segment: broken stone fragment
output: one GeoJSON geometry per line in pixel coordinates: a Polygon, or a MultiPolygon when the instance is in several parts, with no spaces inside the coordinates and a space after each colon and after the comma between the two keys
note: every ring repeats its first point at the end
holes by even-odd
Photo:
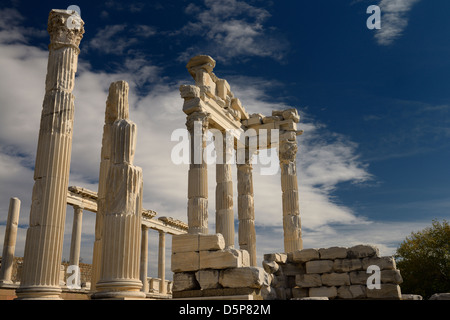
{"type": "Polygon", "coordinates": [[[260,288],[264,285],[270,285],[268,276],[266,272],[262,268],[258,267],[245,267],[241,268],[234,268],[228,269],[221,271],[219,280],[220,284],[224,287],[236,288],[241,287],[260,288]]]}

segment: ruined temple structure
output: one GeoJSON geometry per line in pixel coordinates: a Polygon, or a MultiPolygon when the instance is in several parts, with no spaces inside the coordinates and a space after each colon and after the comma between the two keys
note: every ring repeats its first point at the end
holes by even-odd
{"type": "Polygon", "coordinates": [[[98,192],[77,186],[68,187],[73,130],[74,100],[73,91],[80,42],[84,33],[83,20],[74,10],[51,10],[48,21],[50,40],[46,83],[37,150],[31,210],[23,261],[14,257],[20,205],[20,199],[11,198],[7,222],[0,275],[0,298],[28,300],[89,299],[280,299],[401,299],[401,276],[392,257],[380,257],[378,249],[370,245],[313,249],[303,249],[301,229],[296,160],[298,148],[297,137],[303,132],[296,127],[300,120],[297,109],[274,110],[271,115],[249,114],[226,80],[218,78],[213,72],[216,62],[209,55],[194,56],[186,66],[195,83],[180,86],[182,111],[186,114],[186,127],[191,139],[187,197],[187,223],[168,217],[158,217],[156,212],[142,208],[144,171],[133,164],[138,131],[128,106],[128,84],[124,81],[114,81],[110,86],[106,104],[99,168],[98,192]],[[278,215],[284,230],[284,246],[276,253],[266,253],[260,267],[256,255],[255,215],[252,160],[258,151],[267,148],[276,149],[279,163],[282,211],[278,215]],[[83,271],[83,281],[70,282],[61,261],[67,205],[73,206],[74,212],[69,265],[76,268],[80,266],[81,222],[85,211],[96,214],[95,236],[92,265],[88,271],[83,271]],[[217,158],[216,177],[215,231],[208,230],[208,193],[206,160],[203,156],[208,131],[214,133],[217,158]],[[150,229],[159,232],[158,278],[148,278],[148,233],[150,229]],[[172,244],[171,261],[173,281],[166,281],[165,248],[167,234],[171,235],[172,244]],[[233,203],[232,164],[237,168],[237,211],[233,203]],[[237,244],[235,244],[235,216],[238,220],[237,244]]]}

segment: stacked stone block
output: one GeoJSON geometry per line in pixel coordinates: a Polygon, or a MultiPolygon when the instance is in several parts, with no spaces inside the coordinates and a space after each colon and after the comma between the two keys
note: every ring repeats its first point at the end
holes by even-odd
{"type": "Polygon", "coordinates": [[[250,258],[247,251],[233,248],[226,248],[224,237],[220,233],[216,234],[187,234],[172,236],[172,247],[171,268],[174,273],[173,278],[173,298],[195,298],[200,297],[204,298],[216,296],[247,296],[251,295],[253,299],[262,299],[266,289],[270,284],[271,275],[265,272],[263,268],[250,266],[250,258]]]}
{"type": "Polygon", "coordinates": [[[263,268],[274,276],[272,283],[273,290],[276,294],[276,299],[297,299],[313,297],[324,297],[332,299],[401,299],[401,292],[399,284],[402,283],[402,278],[393,257],[386,256],[380,257],[378,248],[370,245],[358,245],[350,248],[342,247],[335,247],[316,249],[308,249],[298,250],[288,254],[277,253],[264,255],[263,268]],[[379,266],[380,272],[380,289],[368,288],[367,279],[373,275],[372,271],[367,272],[369,265],[379,266]]]}

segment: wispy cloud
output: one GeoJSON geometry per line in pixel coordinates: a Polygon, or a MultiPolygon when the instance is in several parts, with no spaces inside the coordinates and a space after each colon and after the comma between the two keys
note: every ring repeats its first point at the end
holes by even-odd
{"type": "Polygon", "coordinates": [[[233,0],[219,1],[205,0],[203,6],[198,6],[192,3],[186,7],[185,13],[193,18],[193,21],[188,23],[180,32],[186,35],[195,36],[202,38],[196,44],[189,48],[181,55],[180,59],[185,60],[194,55],[205,52],[224,62],[234,58],[244,58],[252,56],[267,57],[279,60],[283,58],[289,46],[287,40],[273,28],[264,25],[271,14],[265,9],[253,6],[243,1],[233,0]]]}
{"type": "Polygon", "coordinates": [[[148,25],[138,25],[116,24],[114,25],[108,25],[98,30],[95,36],[87,43],[82,45],[84,50],[92,50],[104,54],[123,55],[132,53],[131,47],[137,44],[144,39],[156,35],[156,28],[148,25]]]}
{"type": "Polygon", "coordinates": [[[377,30],[375,37],[378,44],[387,46],[393,43],[397,39],[401,36],[408,24],[408,15],[414,4],[415,4],[421,0],[382,0],[379,4],[381,11],[382,15],[381,20],[381,29],[377,30]]]}

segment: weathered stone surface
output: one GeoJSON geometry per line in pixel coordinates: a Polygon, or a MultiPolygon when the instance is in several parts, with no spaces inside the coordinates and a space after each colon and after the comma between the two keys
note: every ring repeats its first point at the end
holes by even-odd
{"type": "Polygon", "coordinates": [[[234,288],[243,287],[256,288],[260,288],[264,285],[270,285],[268,276],[266,272],[261,268],[257,267],[244,267],[240,268],[232,268],[226,269],[220,272],[219,283],[224,287],[234,288]]]}
{"type": "Polygon", "coordinates": [[[359,284],[366,285],[367,281],[367,278],[371,275],[365,272],[367,271],[354,271],[349,273],[350,279],[351,284],[359,284]]]}
{"type": "Polygon", "coordinates": [[[282,115],[285,120],[290,119],[291,119],[295,122],[298,123],[300,119],[297,109],[293,108],[285,110],[282,113],[282,115]]]}
{"type": "Polygon", "coordinates": [[[200,234],[199,237],[199,251],[217,250],[221,250],[225,248],[225,242],[224,238],[222,234],[218,233],[219,234],[208,234],[210,235],[200,234]]]}
{"type": "Polygon", "coordinates": [[[206,269],[204,270],[200,270],[195,273],[195,277],[198,283],[199,283],[202,290],[207,289],[211,289],[218,288],[220,287],[219,280],[219,270],[210,269],[206,269]]]}
{"type": "Polygon", "coordinates": [[[263,285],[261,289],[261,296],[262,296],[264,300],[275,300],[277,297],[276,289],[271,286],[263,285]]]}
{"type": "Polygon", "coordinates": [[[335,298],[337,295],[337,288],[333,286],[334,287],[327,287],[321,286],[323,287],[311,288],[309,290],[309,297],[320,297],[335,298]]]}
{"type": "Polygon", "coordinates": [[[340,286],[337,290],[337,292],[338,298],[345,299],[361,299],[366,297],[366,287],[361,285],[352,285],[348,286],[340,286]]]}
{"type": "Polygon", "coordinates": [[[197,234],[183,234],[179,235],[173,235],[172,238],[172,253],[178,253],[185,252],[198,251],[199,245],[199,235],[197,234]]]}
{"type": "Polygon", "coordinates": [[[195,273],[191,273],[179,272],[173,274],[173,286],[172,290],[175,291],[180,291],[198,289],[199,285],[194,274],[195,273]]]}
{"type": "Polygon", "coordinates": [[[376,247],[372,245],[357,245],[350,248],[348,248],[347,252],[348,258],[352,259],[357,258],[362,258],[375,256],[378,257],[379,255],[379,249],[376,247]]]}
{"type": "Polygon", "coordinates": [[[366,292],[367,294],[367,298],[374,299],[387,299],[400,300],[401,298],[401,293],[400,286],[396,284],[381,284],[381,288],[379,289],[371,289],[367,288],[366,292]]]}
{"type": "Polygon", "coordinates": [[[295,299],[303,298],[308,297],[309,291],[309,289],[307,288],[299,287],[295,287],[291,289],[292,294],[292,298],[295,299]]]}
{"type": "Polygon", "coordinates": [[[411,294],[402,294],[402,295],[401,299],[404,300],[423,300],[423,297],[421,295],[411,294]]]}
{"type": "Polygon", "coordinates": [[[450,293],[436,293],[432,295],[429,300],[450,300],[450,293]]]}
{"type": "Polygon", "coordinates": [[[286,253],[272,253],[268,254],[264,254],[264,260],[269,262],[274,261],[274,262],[283,264],[286,263],[288,256],[286,253]]]}
{"type": "Polygon", "coordinates": [[[382,283],[390,283],[401,284],[403,281],[402,277],[399,270],[395,269],[397,270],[381,270],[380,274],[381,282],[382,283]]]}
{"type": "Polygon", "coordinates": [[[322,284],[321,276],[318,274],[304,274],[302,275],[297,275],[295,278],[295,284],[300,287],[303,288],[316,287],[320,287],[322,284]]]}
{"type": "Polygon", "coordinates": [[[347,257],[347,248],[343,247],[332,247],[328,248],[323,248],[319,249],[320,259],[326,260],[329,259],[333,260],[336,259],[342,259],[347,257]]]}
{"type": "Polygon", "coordinates": [[[199,252],[192,251],[190,252],[185,252],[173,253],[171,259],[171,268],[172,272],[177,272],[196,271],[200,269],[200,257],[199,252]]]}
{"type": "Polygon", "coordinates": [[[333,261],[331,260],[313,260],[315,261],[310,261],[306,262],[306,273],[324,273],[331,272],[333,269],[333,261]]]}
{"type": "Polygon", "coordinates": [[[294,262],[306,262],[311,260],[315,260],[319,259],[319,251],[316,249],[311,249],[306,249],[293,251],[292,258],[294,262]]]}
{"type": "Polygon", "coordinates": [[[374,265],[378,266],[381,270],[392,270],[396,269],[396,264],[394,258],[391,256],[385,256],[383,257],[379,257],[363,258],[362,261],[363,269],[366,270],[370,265],[374,265]]]}
{"type": "Polygon", "coordinates": [[[229,268],[242,267],[243,257],[242,258],[243,253],[241,250],[233,249],[223,249],[225,250],[213,251],[200,251],[200,269],[224,269],[229,268]]]}
{"type": "Polygon", "coordinates": [[[362,270],[362,264],[360,259],[335,259],[334,262],[333,266],[333,270],[337,272],[346,272],[358,270],[362,270]]]}
{"type": "Polygon", "coordinates": [[[262,264],[265,271],[272,274],[277,272],[279,269],[279,265],[274,261],[266,261],[264,260],[262,264]]]}
{"type": "Polygon", "coordinates": [[[326,273],[328,274],[324,274],[321,276],[322,282],[322,284],[326,286],[337,286],[350,285],[350,279],[348,274],[346,273],[326,273]]]}

